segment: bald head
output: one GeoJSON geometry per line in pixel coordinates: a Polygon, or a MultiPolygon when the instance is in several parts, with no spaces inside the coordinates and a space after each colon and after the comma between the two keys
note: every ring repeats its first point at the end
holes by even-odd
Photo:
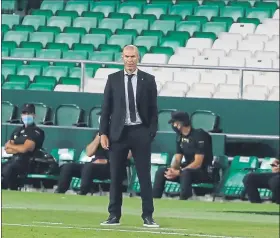
{"type": "Polygon", "coordinates": [[[139,52],[137,47],[133,45],[128,45],[124,47],[123,51],[122,56],[124,63],[125,71],[126,69],[127,73],[132,73],[136,70],[138,61],[139,61],[139,52]]]}

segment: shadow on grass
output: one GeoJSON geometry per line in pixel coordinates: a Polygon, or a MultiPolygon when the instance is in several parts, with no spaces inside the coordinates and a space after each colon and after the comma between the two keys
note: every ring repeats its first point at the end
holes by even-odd
{"type": "Polygon", "coordinates": [[[279,216],[279,211],[277,212],[278,211],[273,212],[257,211],[221,211],[224,213],[234,213],[247,214],[251,214],[264,215],[279,216]]]}

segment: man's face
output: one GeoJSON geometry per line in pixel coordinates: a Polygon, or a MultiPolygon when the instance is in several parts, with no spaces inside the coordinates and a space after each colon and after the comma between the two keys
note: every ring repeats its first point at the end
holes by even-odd
{"type": "Polygon", "coordinates": [[[30,125],[34,123],[34,120],[35,114],[32,113],[22,112],[21,116],[22,120],[25,125],[30,125]]]}
{"type": "Polygon", "coordinates": [[[125,48],[123,52],[122,56],[124,63],[125,70],[131,72],[135,71],[137,67],[138,59],[139,61],[139,56],[138,51],[134,48],[125,48]]]}

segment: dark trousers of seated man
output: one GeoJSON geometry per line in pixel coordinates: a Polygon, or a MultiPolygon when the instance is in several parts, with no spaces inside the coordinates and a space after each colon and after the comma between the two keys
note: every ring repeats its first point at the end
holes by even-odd
{"type": "Polygon", "coordinates": [[[26,174],[28,171],[28,167],[29,163],[28,158],[20,158],[16,157],[18,158],[13,158],[9,159],[9,161],[1,165],[2,166],[1,181],[1,185],[2,189],[5,189],[18,190],[19,180],[18,176],[22,175],[22,176],[26,174]]]}
{"type": "Polygon", "coordinates": [[[201,169],[187,169],[183,170],[180,176],[174,179],[167,179],[165,176],[165,172],[168,170],[165,168],[161,168],[156,172],[155,179],[153,189],[153,197],[156,198],[160,198],[162,197],[165,185],[165,182],[168,181],[176,182],[180,183],[180,199],[182,200],[186,200],[191,197],[192,197],[192,184],[195,183],[200,183],[204,182],[209,181],[209,177],[207,172],[201,169]]]}
{"type": "Polygon", "coordinates": [[[81,182],[80,193],[81,195],[85,195],[90,191],[93,181],[93,179],[97,179],[102,180],[110,179],[110,173],[109,164],[100,164],[88,162],[88,163],[83,164],[79,164],[75,163],[64,164],[61,169],[59,178],[57,192],[60,193],[65,193],[69,188],[72,178],[75,177],[81,178],[81,182]]]}
{"type": "Polygon", "coordinates": [[[255,172],[248,174],[244,177],[243,181],[245,188],[245,192],[247,193],[249,201],[253,203],[261,203],[262,201],[259,193],[258,188],[263,188],[270,189],[272,192],[272,199],[275,203],[280,204],[280,173],[253,173],[255,172]]]}

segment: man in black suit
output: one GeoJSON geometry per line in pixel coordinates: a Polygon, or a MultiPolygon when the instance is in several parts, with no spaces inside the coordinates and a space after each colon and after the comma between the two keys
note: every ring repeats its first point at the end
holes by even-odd
{"type": "Polygon", "coordinates": [[[137,47],[132,45],[128,45],[123,50],[124,70],[119,71],[108,76],[107,83],[104,92],[104,97],[101,115],[100,124],[101,146],[109,151],[111,180],[110,191],[110,203],[108,209],[110,214],[108,219],[100,225],[120,225],[119,221],[121,217],[122,197],[122,191],[121,187],[124,175],[122,172],[126,162],[128,151],[131,150],[135,163],[141,189],[142,207],[142,218],[146,227],[159,227],[153,219],[153,214],[154,210],[152,194],[152,188],[150,171],[151,167],[151,143],[155,136],[158,128],[157,103],[157,89],[154,76],[136,68],[139,60],[139,53],[137,47]]]}

